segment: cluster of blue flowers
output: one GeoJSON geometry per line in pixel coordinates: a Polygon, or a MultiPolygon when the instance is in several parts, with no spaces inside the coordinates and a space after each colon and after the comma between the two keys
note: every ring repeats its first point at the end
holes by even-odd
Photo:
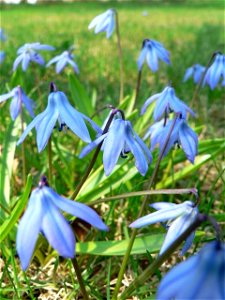
{"type": "MultiPolygon", "coordinates": [[[[57,121],[59,132],[67,128],[87,144],[80,153],[80,158],[86,156],[95,148],[99,147],[103,153],[103,163],[105,175],[109,176],[113,171],[120,157],[124,158],[132,153],[136,168],[142,176],[146,175],[149,165],[152,161],[152,152],[158,144],[162,158],[176,145],[182,148],[188,160],[193,164],[198,151],[198,138],[195,132],[188,125],[187,115],[195,116],[194,112],[181,100],[177,97],[173,86],[166,86],[163,91],[149,97],[141,109],[141,116],[155,102],[153,117],[155,123],[150,126],[142,140],[134,130],[130,121],[125,119],[123,112],[113,107],[109,118],[104,122],[109,125],[102,128],[87,116],[75,109],[62,91],[57,91],[55,86],[52,82],[46,109],[35,117],[34,112],[34,101],[27,96],[21,86],[15,87],[10,91],[0,97],[0,103],[8,99],[12,99],[10,107],[11,118],[15,120],[20,113],[23,105],[33,119],[24,131],[16,144],[21,144],[34,127],[36,131],[36,139],[39,152],[43,151],[47,144],[57,121]],[[97,137],[92,141],[86,123],[90,124],[97,137]],[[143,142],[150,137],[150,148],[143,142]]],[[[85,221],[101,230],[108,230],[108,228],[95,211],[86,205],[65,198],[57,194],[48,184],[47,180],[44,175],[40,181],[38,187],[32,191],[27,209],[19,223],[16,242],[17,251],[21,261],[22,269],[26,270],[30,263],[39,233],[43,233],[50,244],[62,257],[73,258],[75,254],[75,236],[68,222],[60,211],[64,211],[85,221]]],[[[199,254],[182,263],[170,271],[161,282],[158,291],[157,299],[169,299],[173,298],[184,299],[193,299],[195,295],[202,299],[221,298],[224,293],[224,288],[220,279],[216,282],[219,273],[225,266],[224,255],[225,249],[222,243],[210,243],[202,249],[199,254]],[[210,284],[218,287],[215,291],[207,289],[196,290],[205,279],[210,284]],[[196,286],[192,292],[187,286],[189,281],[195,282],[196,286]],[[213,274],[209,272],[212,258],[215,260],[213,274]],[[171,285],[175,280],[175,284],[171,285]]],[[[150,204],[156,211],[133,222],[129,227],[138,228],[159,222],[166,222],[165,226],[167,233],[159,254],[164,253],[171,245],[196,219],[199,213],[198,206],[189,200],[179,204],[161,202],[150,204]]],[[[216,52],[212,64],[207,68],[197,64],[187,69],[183,81],[193,77],[194,83],[203,85],[208,84],[212,90],[220,83],[225,86],[225,55],[216,52]]],[[[145,61],[152,72],[157,72],[160,60],[170,65],[170,54],[161,43],[155,40],[145,39],[137,62],[139,73],[142,69],[145,61]]],[[[43,50],[54,51],[53,46],[37,43],[28,43],[18,49],[18,55],[13,65],[14,72],[21,63],[22,70],[26,71],[30,63],[45,65],[45,60],[38,52],[43,50]]],[[[110,38],[115,28],[115,10],[109,9],[104,13],[94,18],[88,28],[93,29],[95,33],[106,32],[106,37],[110,38]]],[[[60,73],[67,64],[71,65],[75,73],[79,73],[78,67],[70,50],[62,53],[51,59],[45,66],[56,64],[56,73],[60,73]]],[[[193,231],[185,242],[181,251],[182,256],[191,246],[195,235],[193,231]]],[[[3,42],[6,39],[3,30],[0,30],[0,38],[3,42]]],[[[0,52],[0,63],[4,58],[4,54],[0,52]]]]}

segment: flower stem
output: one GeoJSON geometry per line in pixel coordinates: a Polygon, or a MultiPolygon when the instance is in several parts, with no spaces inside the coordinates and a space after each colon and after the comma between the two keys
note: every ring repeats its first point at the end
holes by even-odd
{"type": "Polygon", "coordinates": [[[52,150],[51,135],[48,142],[48,168],[49,166],[48,171],[48,180],[51,187],[52,181],[52,150]]]}
{"type": "Polygon", "coordinates": [[[122,52],[121,41],[119,29],[119,23],[118,14],[116,10],[115,14],[116,22],[116,31],[117,39],[118,51],[120,66],[120,102],[119,100],[120,104],[123,99],[124,95],[124,74],[123,59],[122,52]]]}
{"type": "Polygon", "coordinates": [[[71,259],[75,272],[77,276],[78,281],[80,286],[81,292],[84,300],[88,300],[89,298],[87,293],[85,287],[81,273],[78,263],[76,259],[77,258],[72,258],[74,259],[71,259]]]}
{"type": "Polygon", "coordinates": [[[214,58],[217,53],[218,52],[214,52],[211,56],[205,69],[203,73],[202,74],[201,78],[199,82],[196,86],[191,102],[190,106],[192,107],[192,106],[194,107],[195,102],[197,105],[198,96],[201,87],[207,71],[208,71],[209,68],[214,58]]]}
{"type": "Polygon", "coordinates": [[[143,69],[139,70],[138,74],[136,87],[135,96],[134,106],[136,105],[140,89],[141,80],[142,74],[142,70],[143,69]]]}
{"type": "MultiPolygon", "coordinates": [[[[98,146],[92,158],[90,163],[87,168],[84,175],[83,176],[80,182],[75,190],[71,196],[70,199],[75,199],[78,194],[80,191],[82,187],[90,173],[96,161],[98,155],[101,149],[101,148],[103,141],[98,145],[98,146]]],[[[106,133],[108,130],[116,112],[118,111],[117,109],[113,109],[106,125],[102,133],[102,135],[106,133]]]]}
{"type": "MultiPolygon", "coordinates": [[[[135,228],[132,232],[130,240],[124,257],[123,260],[118,277],[115,288],[112,298],[112,300],[117,300],[119,291],[124,274],[133,245],[135,239],[138,231],[139,230],[135,228]]],[[[158,172],[160,163],[162,159],[164,153],[169,141],[169,139],[171,135],[175,125],[177,117],[176,117],[173,122],[171,126],[167,137],[161,152],[160,153],[155,167],[152,175],[148,184],[147,189],[148,190],[152,189],[153,184],[157,177],[158,172]]],[[[139,218],[142,216],[144,208],[148,199],[149,195],[145,195],[144,199],[143,201],[138,215],[137,218],[139,218]]]]}
{"type": "Polygon", "coordinates": [[[200,226],[202,222],[206,221],[208,217],[206,215],[200,214],[199,214],[197,218],[180,236],[172,243],[170,247],[157,257],[155,261],[142,272],[140,276],[137,277],[121,295],[119,299],[128,299],[130,294],[138,287],[144,283],[148,277],[154,273],[163,263],[166,259],[168,259],[171,255],[182,242],[183,241],[198,227],[200,226]]]}

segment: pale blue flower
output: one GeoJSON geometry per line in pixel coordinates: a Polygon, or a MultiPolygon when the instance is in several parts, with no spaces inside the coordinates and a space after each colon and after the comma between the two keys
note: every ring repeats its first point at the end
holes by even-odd
{"type": "Polygon", "coordinates": [[[212,64],[208,69],[206,73],[204,78],[203,85],[208,84],[212,90],[216,87],[220,80],[223,81],[225,80],[225,55],[218,53],[215,56],[214,62],[212,64]]]}
{"type": "Polygon", "coordinates": [[[51,64],[56,63],[56,73],[60,73],[66,66],[68,64],[70,64],[73,68],[74,72],[79,73],[79,70],[77,64],[74,62],[73,57],[74,57],[72,53],[68,51],[64,51],[62,54],[57,56],[52,59],[47,63],[46,67],[49,67],[51,64]]]}
{"type": "Polygon", "coordinates": [[[195,116],[195,113],[182,101],[175,95],[175,91],[173,87],[168,86],[160,93],[158,93],[152,96],[146,100],[141,110],[141,114],[143,114],[146,112],[146,108],[154,101],[157,100],[156,102],[154,111],[153,116],[155,121],[159,120],[165,113],[168,116],[170,112],[180,113],[182,116],[182,118],[186,118],[186,113],[188,112],[193,116],[195,116]]]}
{"type": "Polygon", "coordinates": [[[86,142],[90,142],[91,141],[89,133],[85,123],[86,119],[96,131],[99,131],[100,129],[93,121],[83,114],[77,111],[69,102],[65,94],[60,91],[56,92],[51,92],[49,95],[47,108],[43,112],[36,116],[34,120],[28,125],[20,138],[17,144],[21,144],[30,131],[36,126],[37,135],[36,139],[37,141],[38,151],[41,152],[45,147],[49,139],[56,122],[58,119],[59,125],[59,130],[62,130],[66,124],[79,138],[86,142]]]}
{"type": "Polygon", "coordinates": [[[0,51],[0,63],[1,65],[4,60],[5,58],[5,52],[4,51],[0,51]]]}
{"type": "Polygon", "coordinates": [[[183,82],[187,81],[189,78],[193,77],[194,83],[197,84],[199,83],[201,79],[206,68],[203,66],[199,64],[197,64],[193,65],[194,66],[188,68],[185,73],[183,80],[183,82]]]}
{"type": "Polygon", "coordinates": [[[75,254],[75,237],[73,231],[68,222],[61,213],[60,210],[62,210],[69,214],[77,217],[97,228],[101,230],[108,230],[108,228],[95,211],[91,208],[84,204],[73,201],[60,196],[51,188],[47,186],[47,182],[46,177],[42,177],[38,187],[32,191],[27,208],[20,221],[18,228],[16,240],[16,246],[23,270],[26,270],[30,263],[37,239],[40,231],[42,232],[49,242],[52,247],[58,251],[59,255],[68,258],[73,258],[75,254]]]}
{"type": "Polygon", "coordinates": [[[7,39],[4,31],[1,27],[0,30],[0,40],[4,42],[5,40],[6,42],[6,38],[7,39]]]}
{"type": "MultiPolygon", "coordinates": [[[[130,223],[130,227],[136,228],[140,228],[145,226],[159,222],[168,222],[167,225],[168,230],[164,241],[159,254],[161,255],[165,250],[169,248],[172,243],[195,221],[198,215],[198,208],[190,201],[186,201],[181,204],[177,204],[165,202],[160,202],[149,205],[158,210],[158,211],[145,216],[138,219],[131,224],[130,223]]],[[[182,249],[181,254],[182,255],[190,248],[194,238],[196,232],[193,232],[186,240],[182,249]]]]}
{"type": "Polygon", "coordinates": [[[95,27],[95,31],[94,29],[95,34],[97,34],[100,32],[106,32],[106,37],[109,38],[112,34],[114,30],[115,26],[115,19],[114,21],[115,15],[115,11],[112,9],[108,9],[106,12],[99,15],[94,18],[91,22],[88,27],[89,30],[95,27]]]}
{"type": "Polygon", "coordinates": [[[47,45],[43,45],[38,42],[36,43],[27,43],[23,46],[19,48],[17,52],[18,56],[14,62],[13,67],[13,71],[15,71],[20,63],[22,63],[22,70],[25,71],[27,70],[28,66],[31,61],[39,64],[40,65],[44,65],[45,63],[44,59],[43,58],[37,51],[43,50],[47,50],[51,51],[55,49],[54,47],[47,45]]]}
{"type": "Polygon", "coordinates": [[[122,119],[115,119],[111,125],[107,133],[101,135],[95,140],[84,148],[80,154],[80,158],[82,158],[86,155],[102,142],[103,158],[103,163],[106,176],[110,175],[118,160],[120,156],[124,157],[127,153],[131,151],[134,156],[135,160],[135,164],[137,168],[141,175],[145,175],[148,169],[148,163],[152,162],[152,157],[151,153],[146,145],[134,131],[130,122],[122,119]]]}
{"type": "Polygon", "coordinates": [[[5,94],[1,95],[0,96],[0,103],[8,99],[12,98],[11,104],[10,107],[10,113],[12,120],[15,120],[21,112],[22,104],[24,104],[26,109],[32,118],[34,118],[34,114],[33,109],[35,105],[34,104],[33,100],[28,97],[20,86],[18,86],[14,88],[9,92],[5,94]]]}
{"type": "MultiPolygon", "coordinates": [[[[188,125],[186,120],[177,118],[175,125],[170,136],[170,138],[164,152],[163,157],[168,153],[170,149],[176,145],[181,146],[188,160],[193,164],[198,151],[198,138],[196,134],[188,125]]],[[[172,124],[175,120],[167,120],[165,127],[163,121],[162,121],[156,125],[150,127],[145,137],[151,136],[151,152],[158,143],[160,151],[162,151],[164,147],[165,142],[170,131],[172,124]]]]}
{"type": "Polygon", "coordinates": [[[143,42],[142,49],[138,59],[138,68],[139,72],[142,69],[145,59],[150,69],[155,73],[158,69],[158,61],[159,59],[163,61],[167,64],[170,64],[170,55],[168,51],[164,48],[162,44],[157,41],[148,39],[145,39],[143,42]]]}
{"type": "Polygon", "coordinates": [[[173,299],[180,300],[192,300],[196,299],[203,300],[221,300],[225,299],[225,244],[215,241],[205,245],[196,255],[190,257],[173,268],[165,275],[160,283],[157,294],[156,299],[161,300],[169,300],[173,299]]]}

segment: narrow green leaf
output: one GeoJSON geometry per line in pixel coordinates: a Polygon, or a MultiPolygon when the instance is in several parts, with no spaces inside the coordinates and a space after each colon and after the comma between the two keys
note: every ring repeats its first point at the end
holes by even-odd
{"type": "MultiPolygon", "coordinates": [[[[0,170],[1,177],[0,182],[0,197],[1,205],[7,209],[9,205],[10,197],[10,180],[12,172],[14,156],[15,155],[16,143],[18,138],[19,126],[19,121],[17,117],[16,121],[11,121],[4,135],[3,148],[3,152],[1,157],[0,170]]],[[[1,219],[5,214],[3,209],[0,209],[0,213],[1,219]]]]}
{"type": "Polygon", "coordinates": [[[29,174],[27,178],[27,181],[23,195],[20,197],[16,205],[10,215],[4,222],[0,227],[0,243],[5,239],[12,229],[15,224],[18,220],[24,209],[27,203],[31,188],[32,184],[32,176],[29,174]]]}
{"type": "Polygon", "coordinates": [[[74,103],[80,112],[81,112],[87,115],[87,116],[91,116],[92,115],[94,111],[92,105],[92,101],[89,97],[81,83],[80,83],[78,79],[74,74],[70,73],[69,76],[69,87],[74,103]]]}
{"type": "MultiPolygon", "coordinates": [[[[76,248],[76,254],[89,254],[93,255],[112,256],[123,256],[127,249],[129,243],[129,239],[125,240],[117,241],[103,241],[91,242],[77,243],[76,248]]],[[[149,235],[144,235],[135,239],[134,244],[132,248],[131,254],[143,254],[147,251],[151,253],[155,253],[159,251],[162,245],[165,235],[163,234],[147,234],[149,235]]],[[[201,231],[196,232],[196,237],[204,236],[205,233],[201,231]]]]}

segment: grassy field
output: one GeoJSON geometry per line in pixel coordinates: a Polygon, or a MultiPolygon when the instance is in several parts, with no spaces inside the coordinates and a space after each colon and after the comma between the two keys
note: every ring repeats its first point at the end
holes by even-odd
{"type": "MultiPolygon", "coordinates": [[[[25,5],[12,6],[2,5],[1,18],[1,27],[6,31],[7,41],[0,45],[6,53],[6,58],[1,67],[0,82],[1,94],[5,93],[17,84],[21,84],[27,93],[36,103],[36,115],[46,107],[50,81],[55,83],[59,90],[64,91],[74,105],[73,93],[68,79],[72,71],[66,70],[57,76],[53,66],[48,69],[30,66],[26,73],[19,71],[13,74],[12,69],[17,49],[25,43],[39,42],[56,47],[55,53],[42,51],[46,61],[74,45],[75,59],[80,69],[79,82],[84,86],[85,96],[91,99],[94,111],[106,104],[117,104],[119,96],[119,65],[115,32],[108,41],[103,33],[96,35],[87,28],[93,17],[112,7],[118,10],[125,75],[125,94],[129,100],[123,105],[127,115],[135,124],[135,129],[142,138],[151,122],[139,120],[139,110],[146,99],[151,95],[162,91],[170,81],[179,98],[190,104],[194,93],[195,87],[192,81],[182,82],[186,68],[196,63],[206,65],[214,51],[224,52],[224,18],[223,1],[202,2],[199,4],[130,2],[94,2],[66,4],[51,4],[31,6],[25,5]],[[141,87],[137,107],[133,108],[129,99],[135,91],[137,76],[137,59],[141,49],[142,42],[146,37],[160,41],[171,54],[171,67],[161,63],[159,70],[155,75],[144,65],[141,87]]],[[[224,91],[220,86],[213,91],[206,87],[201,90],[197,102],[193,103],[197,116],[196,120],[191,122],[200,139],[199,154],[195,165],[191,165],[179,150],[174,151],[162,161],[156,188],[198,188],[201,200],[200,209],[205,212],[213,214],[221,224],[224,216],[224,205],[222,198],[224,180],[221,158],[224,147],[222,140],[224,133],[224,91]]],[[[71,262],[60,257],[50,247],[44,238],[40,236],[32,264],[26,273],[21,270],[15,247],[16,225],[20,215],[18,216],[1,246],[2,257],[0,261],[0,299],[79,299],[79,286],[76,280],[71,262]]],[[[79,244],[77,250],[79,263],[91,299],[109,299],[112,292],[127,244],[118,245],[119,254],[113,250],[99,248],[103,255],[96,255],[95,248],[82,246],[82,242],[93,241],[124,241],[129,238],[130,232],[128,226],[136,217],[140,207],[140,197],[135,196],[129,201],[125,199],[100,204],[95,207],[110,228],[109,234],[90,230],[84,224],[71,219],[79,244]]],[[[121,161],[115,172],[107,179],[103,174],[102,159],[98,158],[94,170],[76,200],[90,204],[95,200],[132,191],[143,190],[152,172],[158,150],[154,154],[154,162],[150,167],[146,177],[140,177],[135,168],[131,156],[125,163],[121,161]]],[[[1,142],[3,155],[1,173],[5,170],[4,164],[9,163],[10,170],[1,181],[1,189],[8,194],[7,212],[1,219],[1,225],[8,219],[24,191],[22,179],[21,154],[21,147],[14,148],[16,141],[20,135],[20,124],[11,122],[8,102],[0,104],[1,114],[0,118],[1,142]]],[[[68,131],[68,135],[53,136],[53,185],[59,194],[69,196],[75,189],[91,157],[81,160],[77,157],[84,145],[68,131]]],[[[37,185],[40,175],[48,173],[47,161],[47,150],[38,155],[34,135],[27,138],[25,152],[26,156],[27,170],[33,177],[32,187],[37,185]]],[[[144,247],[137,248],[135,254],[131,256],[121,290],[144,270],[159,249],[150,243],[147,255],[144,247]]],[[[160,279],[174,261],[181,261],[181,258],[174,258],[143,286],[135,291],[135,295],[132,299],[153,299],[160,279]]],[[[198,248],[201,243],[214,237],[211,231],[206,225],[198,235],[194,247],[198,248]]],[[[140,232],[145,234],[150,242],[151,236],[158,233],[161,242],[163,229],[159,227],[148,227],[140,232]]],[[[162,201],[174,201],[174,197],[168,196],[151,197],[151,202],[162,201]]],[[[107,113],[97,115],[97,121],[102,121],[107,113]]],[[[177,196],[176,200],[190,200],[185,196],[177,196]]],[[[31,119],[25,114],[25,122],[29,123],[31,119]]]]}

